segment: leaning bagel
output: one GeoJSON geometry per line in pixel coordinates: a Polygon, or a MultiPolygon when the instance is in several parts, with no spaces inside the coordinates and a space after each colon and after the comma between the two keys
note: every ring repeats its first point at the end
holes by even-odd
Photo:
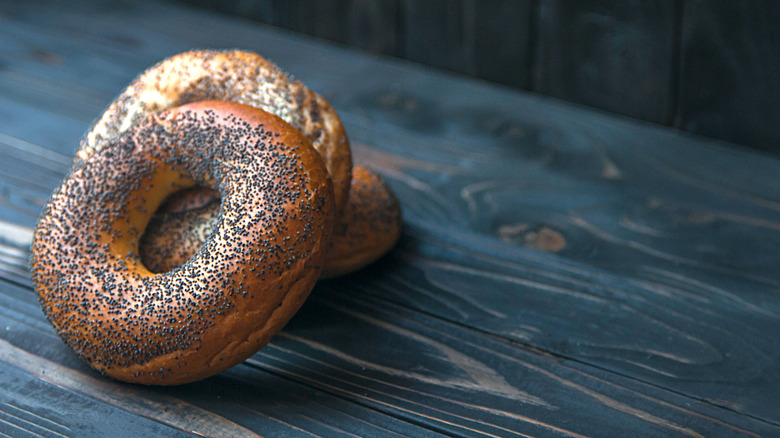
{"type": "Polygon", "coordinates": [[[334,209],[332,185],[321,159],[304,135],[277,117],[247,105],[219,102],[202,102],[173,109],[135,123],[125,134],[102,145],[75,168],[52,195],[36,228],[31,255],[31,274],[44,312],[64,341],[94,368],[119,380],[148,384],[180,384],[201,379],[240,363],[269,341],[300,307],[318,278],[333,225],[334,209]],[[219,218],[210,239],[185,263],[171,271],[155,275],[139,262],[138,242],[150,217],[167,196],[180,189],[197,185],[217,190],[222,198],[219,218]]]}
{"type": "Polygon", "coordinates": [[[154,113],[195,101],[225,101],[247,104],[267,111],[278,116],[303,133],[322,157],[333,181],[336,207],[339,212],[347,202],[352,171],[352,160],[348,137],[337,114],[326,100],[256,53],[238,50],[217,51],[211,50],[196,50],[175,55],[152,66],[135,79],[110,105],[81,141],[76,157],[76,164],[115,139],[139,121],[154,113]]]}
{"type": "Polygon", "coordinates": [[[381,176],[366,166],[354,165],[349,201],[336,222],[331,245],[328,249],[325,263],[320,278],[332,278],[348,274],[378,260],[395,246],[400,237],[402,228],[402,214],[399,202],[392,190],[383,180],[381,176]]]}

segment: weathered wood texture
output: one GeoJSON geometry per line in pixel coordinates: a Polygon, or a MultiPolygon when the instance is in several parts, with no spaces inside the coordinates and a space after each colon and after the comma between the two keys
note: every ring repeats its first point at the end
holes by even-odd
{"type": "Polygon", "coordinates": [[[540,3],[538,28],[534,67],[534,90],[544,94],[662,124],[671,124],[674,105],[675,68],[677,64],[675,48],[675,36],[676,12],[675,3],[667,0],[647,1],[639,3],[595,0],[573,2],[562,0],[545,0],[540,3]]]}
{"type": "Polygon", "coordinates": [[[488,4],[484,2],[456,0],[419,1],[407,0],[403,3],[404,49],[401,56],[407,59],[440,68],[487,79],[522,88],[530,87],[530,72],[527,68],[530,59],[529,44],[531,17],[531,1],[499,0],[488,4]]]}
{"type": "Polygon", "coordinates": [[[302,39],[273,29],[152,1],[105,2],[78,0],[67,3],[40,0],[0,3],[0,359],[0,432],[12,435],[20,428],[42,435],[40,425],[63,435],[100,434],[95,415],[113,415],[118,433],[238,435],[490,436],[772,436],[780,434],[780,288],[778,266],[780,242],[780,162],[776,158],[481,83],[302,39]],[[319,284],[302,310],[271,344],[240,366],[207,381],[178,388],[150,389],[110,382],[87,369],[54,334],[38,308],[27,271],[29,244],[38,211],[69,167],[77,139],[115,94],[141,70],[166,56],[194,47],[240,47],[264,53],[328,98],[345,121],[357,159],[376,167],[394,187],[404,207],[405,230],[399,247],[376,265],[352,276],[319,284]],[[67,402],[90,410],[57,410],[67,402]]]}
{"type": "Polygon", "coordinates": [[[780,20],[780,8],[772,1],[731,2],[722,0],[660,0],[643,2],[532,0],[437,0],[433,1],[369,0],[331,0],[322,2],[254,0],[178,0],[183,2],[264,22],[306,34],[472,76],[704,135],[779,153],[780,147],[780,27],[773,25],[780,20]]]}
{"type": "Polygon", "coordinates": [[[755,146],[769,151],[780,152],[780,25],[780,3],[773,1],[734,2],[715,0],[705,2],[688,0],[685,4],[682,40],[682,58],[678,112],[675,124],[685,130],[726,140],[755,146]]]}
{"type": "Polygon", "coordinates": [[[400,33],[398,23],[399,7],[398,0],[384,1],[330,0],[313,2],[302,0],[272,0],[271,4],[272,14],[267,22],[276,26],[316,36],[369,51],[373,53],[394,54],[398,52],[400,33]]]}

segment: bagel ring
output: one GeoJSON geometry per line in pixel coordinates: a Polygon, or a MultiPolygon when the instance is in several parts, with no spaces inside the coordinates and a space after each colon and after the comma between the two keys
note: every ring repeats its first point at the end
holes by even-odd
{"type": "MultiPolygon", "coordinates": [[[[401,208],[392,191],[375,172],[365,168],[353,172],[349,141],[339,118],[328,102],[257,54],[240,50],[224,51],[199,50],[179,54],[158,63],[143,73],[120,94],[82,140],[76,159],[76,166],[93,152],[147,115],[187,102],[208,99],[234,101],[262,108],[283,118],[306,135],[323,158],[333,180],[338,216],[332,245],[323,270],[323,279],[350,273],[377,260],[395,246],[401,231],[401,208]],[[367,214],[369,208],[378,208],[386,211],[367,214]],[[353,174],[365,181],[353,181],[353,174]],[[356,210],[367,213],[355,215],[356,210]]],[[[174,195],[154,218],[141,243],[141,257],[153,272],[164,272],[186,261],[206,239],[217,216],[218,203],[206,208],[198,208],[219,197],[216,193],[203,190],[192,190],[174,195]]]]}
{"type": "Polygon", "coordinates": [[[301,133],[276,116],[247,105],[222,102],[198,102],[163,112],[137,123],[124,134],[90,154],[53,193],[36,228],[32,247],[31,274],[44,312],[63,340],[94,368],[116,379],[136,383],[168,385],[185,383],[208,377],[243,361],[268,342],[298,310],[318,279],[334,222],[334,198],[331,180],[320,156],[301,133]],[[187,263],[165,273],[153,274],[139,261],[138,242],[150,217],[169,194],[198,184],[219,191],[222,200],[219,219],[210,238],[187,263]]]}
{"type": "Polygon", "coordinates": [[[242,103],[256,107],[276,115],[303,133],[322,157],[333,181],[336,208],[339,212],[347,202],[352,172],[352,158],[348,137],[336,112],[326,100],[256,53],[238,50],[217,51],[213,50],[196,50],[178,54],[159,62],[142,73],[115,99],[83,138],[76,155],[76,165],[92,153],[112,141],[139,121],[154,113],[195,101],[224,101],[242,103]]]}
{"type": "MultiPolygon", "coordinates": [[[[399,202],[391,190],[377,173],[362,165],[354,166],[349,200],[337,221],[320,278],[332,278],[348,274],[377,259],[395,245],[400,236],[402,220],[399,202]]],[[[187,261],[209,237],[214,227],[220,205],[218,192],[199,190],[174,197],[160,208],[149,224],[141,240],[140,247],[141,259],[152,272],[166,272],[187,261]]]]}

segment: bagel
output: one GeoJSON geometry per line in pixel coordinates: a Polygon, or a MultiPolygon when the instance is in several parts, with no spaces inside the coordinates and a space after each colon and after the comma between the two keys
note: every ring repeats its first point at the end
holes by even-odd
{"type": "Polygon", "coordinates": [[[126,132],[90,153],[65,179],[46,204],[35,231],[31,256],[31,275],[44,313],[65,342],[93,368],[120,381],[166,385],[187,383],[213,375],[246,359],[271,339],[297,311],[318,279],[333,227],[335,212],[333,186],[321,158],[304,135],[281,119],[253,106],[222,102],[200,102],[165,111],[134,123],[126,132]],[[219,217],[209,239],[187,262],[166,273],[153,274],[139,261],[138,242],[150,217],[169,194],[196,185],[219,191],[221,205],[219,217]]]}
{"type": "MultiPolygon", "coordinates": [[[[324,277],[342,275],[357,270],[381,257],[394,246],[401,229],[399,204],[388,185],[368,186],[362,182],[352,182],[353,175],[369,176],[365,171],[353,172],[349,140],[338,116],[328,102],[258,54],[239,50],[220,51],[198,50],[178,54],[156,64],[141,74],[115,99],[82,140],[76,156],[75,166],[148,115],[188,102],[207,99],[238,102],[264,109],[281,117],[308,137],[323,159],[333,181],[337,216],[337,232],[323,270],[324,277]],[[353,199],[352,186],[359,186],[364,189],[353,199]],[[367,214],[370,206],[388,210],[367,214]],[[378,195],[385,203],[361,196],[378,195]],[[397,225],[392,229],[387,228],[390,223],[397,225]],[[354,223],[359,220],[369,220],[364,223],[354,223]],[[366,214],[354,214],[361,210],[366,214]]],[[[216,221],[219,203],[201,209],[219,196],[213,191],[194,189],[174,194],[152,220],[140,247],[141,258],[153,272],[164,272],[188,260],[206,239],[216,221]]],[[[375,175],[365,180],[374,183],[381,180],[375,175]]]]}
{"type": "Polygon", "coordinates": [[[402,214],[399,202],[392,190],[382,179],[378,173],[363,165],[354,165],[349,200],[336,222],[331,245],[327,251],[326,261],[320,278],[332,278],[348,274],[376,261],[395,246],[400,237],[402,228],[402,214]]]}
{"type": "Polygon", "coordinates": [[[81,140],[75,161],[76,166],[92,153],[108,144],[139,121],[154,113],[195,101],[225,101],[247,104],[267,111],[278,116],[303,133],[322,157],[333,181],[336,208],[339,212],[347,202],[352,171],[352,158],[348,137],[336,112],[326,100],[258,54],[240,50],[194,50],[175,55],[159,62],[142,73],[117,96],[81,140]]]}
{"type": "MultiPolygon", "coordinates": [[[[375,261],[394,247],[400,236],[402,222],[400,204],[390,188],[383,182],[381,176],[365,166],[355,165],[353,171],[349,200],[336,222],[333,235],[320,278],[333,278],[353,272],[375,261]]],[[[140,246],[141,261],[153,272],[166,272],[189,260],[212,233],[220,205],[218,192],[202,190],[188,190],[171,197],[155,214],[141,239],[140,246]]]]}

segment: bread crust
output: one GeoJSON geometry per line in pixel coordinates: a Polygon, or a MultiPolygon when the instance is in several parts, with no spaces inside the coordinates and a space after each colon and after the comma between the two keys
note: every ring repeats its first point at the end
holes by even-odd
{"type": "MultiPolygon", "coordinates": [[[[376,261],[392,249],[400,238],[402,227],[402,214],[399,202],[392,190],[375,171],[364,165],[354,165],[350,193],[347,204],[336,220],[333,234],[320,278],[325,279],[339,277],[356,271],[376,261]]],[[[152,219],[141,240],[140,251],[142,260],[152,272],[165,272],[185,263],[209,237],[214,227],[220,206],[218,192],[188,191],[170,198],[158,211],[152,219]]]]}
{"type": "Polygon", "coordinates": [[[142,73],[115,99],[82,139],[75,160],[76,166],[92,153],[100,149],[149,115],[188,103],[200,101],[223,101],[247,104],[274,114],[302,132],[320,154],[333,181],[336,207],[339,212],[347,202],[352,172],[352,159],[349,139],[338,115],[326,100],[259,54],[241,50],[194,50],[175,55],[159,62],[142,73]]]}
{"type": "MultiPolygon", "coordinates": [[[[114,100],[81,141],[74,165],[78,167],[83,161],[149,115],[190,102],[205,100],[238,102],[263,109],[280,117],[304,134],[321,156],[333,182],[338,230],[324,268],[324,277],[344,275],[357,270],[374,261],[392,249],[400,233],[400,218],[395,229],[387,230],[388,217],[400,217],[400,205],[388,185],[382,184],[369,188],[364,182],[378,180],[372,177],[362,181],[353,181],[353,175],[368,176],[363,170],[354,173],[349,139],[338,116],[328,102],[258,54],[240,50],[194,50],[173,56],[154,65],[141,74],[114,100]],[[366,210],[370,205],[388,210],[369,214],[366,210]],[[363,191],[351,195],[352,186],[362,187],[363,191]],[[363,198],[373,193],[378,194],[379,199],[363,198]],[[357,220],[370,220],[364,223],[352,223],[357,220]],[[349,242],[335,242],[343,238],[349,242]]],[[[186,262],[206,240],[216,222],[219,209],[216,192],[200,189],[173,195],[153,219],[139,246],[142,259],[153,272],[165,272],[186,262]]]]}
{"type": "Polygon", "coordinates": [[[252,106],[223,102],[198,102],[160,113],[136,122],[127,131],[88,154],[55,191],[35,229],[30,270],[44,313],[65,342],[95,369],[117,379],[134,383],[168,385],[192,382],[217,373],[243,361],[269,341],[302,305],[320,274],[333,226],[335,210],[332,184],[322,160],[305,136],[280,118],[252,106]],[[219,191],[222,200],[219,218],[209,239],[187,262],[168,272],[153,274],[140,261],[137,244],[151,215],[169,194],[198,184],[219,191]]]}
{"type": "Polygon", "coordinates": [[[395,246],[400,237],[402,229],[402,214],[399,201],[390,187],[377,172],[364,165],[354,165],[349,201],[336,222],[333,235],[320,278],[324,279],[342,276],[356,271],[378,260],[395,246]]]}

